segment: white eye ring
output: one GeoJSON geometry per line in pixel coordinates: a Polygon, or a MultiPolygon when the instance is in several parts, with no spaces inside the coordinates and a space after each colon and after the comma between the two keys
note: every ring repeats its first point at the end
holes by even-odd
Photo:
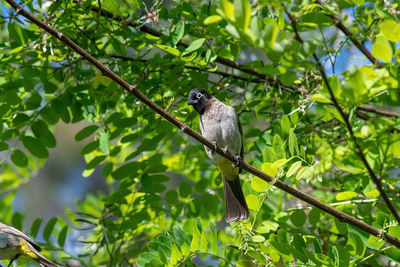
{"type": "Polygon", "coordinates": [[[199,99],[203,96],[202,95],[201,93],[197,93],[196,98],[199,99]]]}

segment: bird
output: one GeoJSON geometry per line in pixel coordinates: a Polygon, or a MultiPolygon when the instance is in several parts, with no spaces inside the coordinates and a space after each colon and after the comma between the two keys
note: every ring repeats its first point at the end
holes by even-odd
{"type": "Polygon", "coordinates": [[[200,114],[199,125],[200,131],[202,136],[212,141],[215,145],[215,149],[204,146],[208,156],[216,165],[222,175],[226,212],[226,222],[229,223],[246,220],[249,218],[249,212],[242,189],[239,177],[241,170],[237,165],[232,163],[231,161],[216,153],[216,148],[220,147],[228,151],[237,157],[239,163],[243,156],[243,136],[241,124],[237,114],[233,107],[225,104],[213,96],[202,88],[194,88],[189,93],[187,105],[192,105],[195,110],[200,114]]]}
{"type": "Polygon", "coordinates": [[[22,232],[13,227],[0,222],[0,260],[10,260],[10,261],[7,267],[11,266],[12,262],[22,255],[38,262],[41,266],[46,267],[57,267],[57,265],[48,259],[40,253],[42,249],[30,238],[22,232]]]}

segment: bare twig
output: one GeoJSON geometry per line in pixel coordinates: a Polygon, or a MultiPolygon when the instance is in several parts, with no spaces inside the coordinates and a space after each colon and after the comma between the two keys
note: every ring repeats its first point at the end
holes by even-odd
{"type": "MultiPolygon", "coordinates": [[[[279,80],[267,75],[260,73],[249,67],[245,66],[233,61],[218,56],[215,61],[219,63],[228,67],[239,70],[239,71],[258,77],[249,81],[256,83],[260,83],[264,84],[267,83],[275,87],[279,87],[296,93],[301,94],[302,90],[295,85],[286,86],[282,84],[279,80]]],[[[163,36],[161,33],[145,25],[142,25],[135,22],[114,14],[110,12],[95,6],[91,5],[90,8],[93,11],[105,17],[119,21],[129,26],[137,28],[141,31],[157,37],[163,36]]],[[[364,47],[360,49],[360,50],[370,54],[368,50],[354,38],[355,37],[350,38],[352,35],[350,31],[340,22],[343,27],[343,29],[347,29],[345,33],[350,34],[349,37],[352,41],[358,43],[359,46],[364,47]]],[[[377,109],[370,109],[366,111],[386,116],[391,116],[387,112],[377,109]]],[[[370,117],[364,113],[356,112],[356,115],[360,118],[365,120],[370,117]]],[[[238,75],[236,79],[248,81],[249,79],[238,75]]],[[[185,47],[189,46],[185,43],[179,40],[178,45],[185,47]]],[[[83,2],[80,0],[73,0],[76,4],[80,4],[83,2]]],[[[225,77],[224,74],[226,73],[218,72],[214,72],[225,77]]],[[[125,57],[121,56],[121,60],[125,57]]]]}
{"type": "Polygon", "coordinates": [[[395,117],[400,118],[400,114],[395,112],[388,111],[376,108],[377,107],[365,106],[363,106],[358,108],[358,109],[364,111],[378,114],[390,117],[395,117]]]}
{"type": "MultiPolygon", "coordinates": [[[[395,208],[393,204],[387,196],[382,183],[381,178],[377,176],[368,162],[354,134],[349,118],[348,114],[345,113],[343,109],[339,104],[328,81],[327,76],[319,58],[314,51],[313,57],[322,76],[331,97],[331,101],[340,114],[344,122],[352,140],[355,146],[355,152],[359,157],[363,163],[381,195],[387,206],[399,224],[400,224],[400,217],[395,208]]],[[[303,42],[301,37],[298,32],[295,19],[289,11],[285,7],[285,11],[292,25],[295,36],[298,41],[303,42]]]]}
{"type": "MultiPolygon", "coordinates": [[[[135,88],[137,86],[131,85],[117,75],[108,68],[98,61],[74,42],[63,34],[37,18],[25,10],[13,0],[5,0],[16,10],[16,14],[20,14],[40,27],[51,34],[55,37],[74,50],[100,70],[103,74],[108,77],[121,86],[129,93],[135,96],[146,105],[185,133],[211,149],[215,149],[214,143],[199,134],[181,122],[169,113],[164,110],[135,88]]],[[[341,221],[352,225],[375,236],[383,238],[400,249],[400,240],[384,231],[367,224],[343,212],[333,208],[326,204],[294,188],[255,168],[244,161],[240,161],[239,167],[268,182],[274,182],[274,186],[302,200],[307,203],[316,207],[332,215],[341,221]]],[[[237,162],[236,156],[232,154],[220,147],[216,147],[216,152],[234,163],[237,162]]]]}
{"type": "MultiPolygon", "coordinates": [[[[228,78],[230,77],[236,79],[236,80],[240,80],[248,82],[264,84],[266,80],[255,78],[245,77],[243,76],[232,74],[221,71],[216,70],[212,70],[208,68],[202,68],[194,66],[186,65],[184,65],[184,68],[194,70],[211,73],[211,74],[215,74],[228,78]]],[[[126,61],[136,61],[139,60],[131,57],[129,57],[116,55],[112,55],[111,57],[120,59],[126,61]]],[[[145,59],[138,59],[142,62],[147,62],[147,60],[145,59]]]]}
{"type": "MultiPolygon", "coordinates": [[[[383,68],[383,66],[371,53],[366,47],[355,38],[353,34],[343,23],[343,22],[333,15],[331,14],[324,14],[331,18],[336,27],[342,31],[346,36],[348,36],[352,43],[369,59],[371,63],[376,64],[374,65],[378,68],[383,68]]],[[[320,0],[316,0],[317,3],[321,5],[323,4],[320,0]]]]}
{"type": "MultiPolygon", "coordinates": [[[[300,92],[300,90],[297,86],[293,85],[287,86],[282,83],[278,80],[271,76],[266,75],[258,72],[251,68],[230,60],[217,56],[215,61],[221,64],[241,71],[242,72],[258,77],[259,79],[263,79],[263,83],[268,83],[272,86],[284,88],[297,92],[300,92]]],[[[114,14],[110,12],[92,5],[91,10],[111,19],[113,19],[122,22],[127,25],[132,27],[139,28],[140,31],[147,33],[154,36],[159,37],[163,34],[145,25],[142,25],[130,20],[126,20],[126,19],[120,16],[114,14]]],[[[184,47],[189,47],[185,42],[179,41],[177,45],[180,45],[184,47]]],[[[72,0],[79,5],[83,1],[78,0],[72,0]]],[[[261,83],[258,80],[257,83],[261,83]]]]}

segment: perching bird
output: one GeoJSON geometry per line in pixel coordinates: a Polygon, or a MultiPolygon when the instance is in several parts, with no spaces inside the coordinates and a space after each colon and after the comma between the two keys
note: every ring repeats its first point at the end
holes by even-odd
{"type": "MultiPolygon", "coordinates": [[[[243,136],[240,122],[234,108],[223,103],[202,89],[196,88],[190,91],[187,105],[192,105],[200,115],[200,131],[203,136],[215,143],[216,146],[227,150],[234,155],[237,155],[238,161],[243,157],[243,136]]],[[[249,211],[243,193],[240,182],[239,175],[241,169],[235,166],[232,162],[218,154],[212,149],[205,146],[206,153],[216,164],[222,175],[226,207],[226,220],[228,223],[245,220],[249,218],[249,211]]]]}
{"type": "Polygon", "coordinates": [[[12,262],[22,255],[38,262],[41,266],[46,267],[56,267],[57,265],[52,262],[40,253],[41,249],[35,242],[26,235],[20,231],[12,227],[0,222],[0,260],[11,260],[7,267],[11,266],[12,262]]]}

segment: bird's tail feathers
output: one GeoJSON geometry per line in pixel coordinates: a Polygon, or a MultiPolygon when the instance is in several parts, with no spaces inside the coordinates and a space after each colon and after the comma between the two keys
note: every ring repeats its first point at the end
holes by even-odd
{"type": "Polygon", "coordinates": [[[237,178],[233,180],[228,180],[223,177],[223,181],[224,191],[226,206],[226,221],[229,223],[246,220],[250,217],[249,212],[245,199],[242,189],[239,177],[238,175],[237,178]]]}
{"type": "Polygon", "coordinates": [[[37,261],[41,266],[46,267],[57,267],[57,265],[42,255],[40,255],[38,259],[37,260],[37,261]]]}

